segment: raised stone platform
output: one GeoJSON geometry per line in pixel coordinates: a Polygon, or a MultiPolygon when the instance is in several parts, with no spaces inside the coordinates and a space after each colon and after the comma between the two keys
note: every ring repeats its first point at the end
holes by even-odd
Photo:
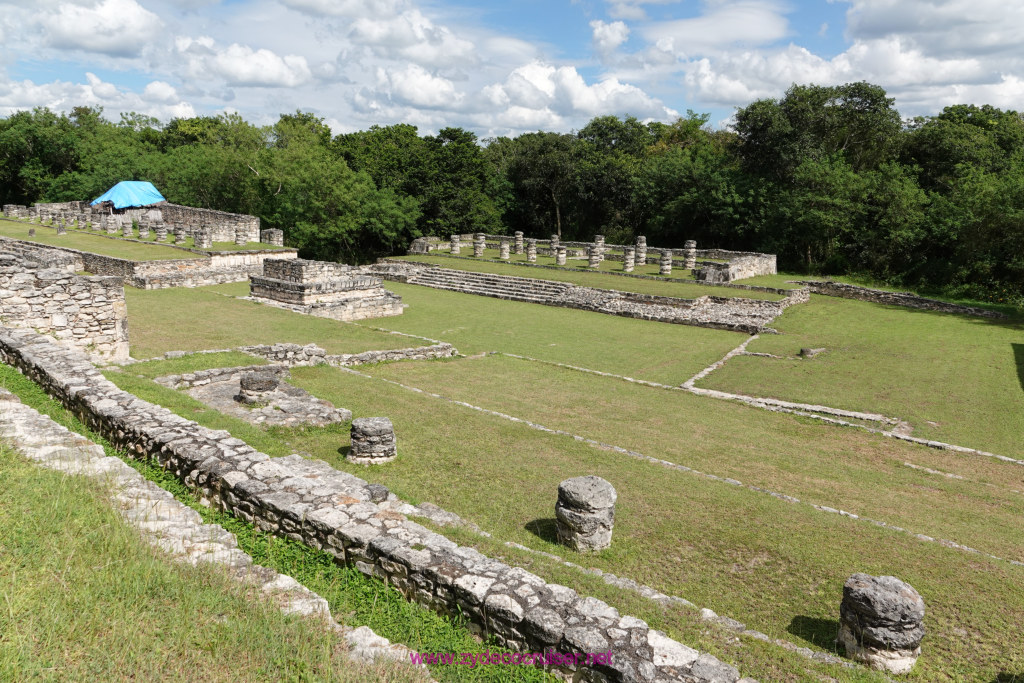
{"type": "Polygon", "coordinates": [[[256,301],[280,306],[306,314],[346,321],[400,315],[404,308],[400,298],[382,287],[382,278],[368,275],[353,267],[341,264],[300,259],[280,260],[269,259],[264,262],[263,276],[250,275],[250,297],[256,301]]]}

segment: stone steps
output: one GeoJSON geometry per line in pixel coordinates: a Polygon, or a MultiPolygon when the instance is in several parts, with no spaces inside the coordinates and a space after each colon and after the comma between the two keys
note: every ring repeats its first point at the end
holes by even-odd
{"type": "Polygon", "coordinates": [[[551,303],[572,288],[572,284],[516,277],[439,268],[430,268],[408,277],[408,283],[441,289],[504,299],[537,303],[551,303]]]}

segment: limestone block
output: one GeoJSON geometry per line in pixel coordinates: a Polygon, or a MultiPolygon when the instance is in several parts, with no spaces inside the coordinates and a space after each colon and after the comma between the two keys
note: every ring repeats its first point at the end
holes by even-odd
{"type": "Polygon", "coordinates": [[[557,501],[555,509],[558,541],[563,544],[578,551],[594,551],[610,547],[614,521],[614,509],[617,493],[610,483],[599,477],[591,475],[567,479],[559,484],[557,501]]]}
{"type": "Polygon", "coordinates": [[[896,674],[910,672],[921,652],[920,644],[925,633],[923,622],[925,611],[924,601],[914,588],[893,576],[873,576],[857,572],[845,582],[840,610],[840,625],[837,642],[845,648],[848,657],[880,670],[896,674]]]}

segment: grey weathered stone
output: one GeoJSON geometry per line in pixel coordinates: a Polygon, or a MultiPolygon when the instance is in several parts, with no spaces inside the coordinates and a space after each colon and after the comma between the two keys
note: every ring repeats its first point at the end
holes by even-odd
{"type": "Polygon", "coordinates": [[[875,576],[859,573],[852,576],[845,582],[840,610],[840,625],[837,642],[845,648],[848,656],[877,669],[899,674],[911,671],[921,651],[920,645],[925,633],[924,623],[925,605],[919,593],[909,585],[893,576],[875,576]]]}
{"type": "Polygon", "coordinates": [[[634,247],[625,247],[623,251],[623,271],[629,273],[633,272],[635,264],[636,251],[634,247]]]}
{"type": "Polygon", "coordinates": [[[646,264],[647,252],[647,246],[646,237],[642,235],[636,237],[636,254],[635,258],[637,264],[642,265],[646,264]]]}
{"type": "Polygon", "coordinates": [[[499,244],[499,258],[503,260],[508,260],[510,256],[510,245],[508,239],[504,237],[502,237],[499,244]]]}
{"type": "Polygon", "coordinates": [[[516,231],[513,236],[514,240],[514,254],[520,255],[524,253],[524,233],[521,231],[516,231]]]}
{"type": "Polygon", "coordinates": [[[461,252],[461,239],[459,234],[452,234],[450,237],[450,253],[453,255],[459,255],[461,252]]]}
{"type": "Polygon", "coordinates": [[[532,238],[526,240],[526,260],[530,263],[535,263],[537,259],[537,240],[532,238]]]}
{"type": "Polygon", "coordinates": [[[692,240],[684,241],[684,268],[692,270],[696,265],[696,241],[692,240]]]}
{"type": "Polygon", "coordinates": [[[556,265],[561,266],[565,266],[567,258],[567,251],[565,247],[560,247],[560,246],[556,248],[556,265]]]}
{"type": "Polygon", "coordinates": [[[559,486],[556,507],[556,523],[559,542],[578,551],[593,551],[610,547],[614,521],[614,507],[617,495],[611,484],[602,478],[592,475],[588,475],[565,480],[559,486]]]}
{"type": "Polygon", "coordinates": [[[483,255],[486,243],[484,233],[476,233],[474,237],[473,247],[474,253],[473,252],[474,257],[482,257],[483,255]]]}
{"type": "Polygon", "coordinates": [[[672,270],[672,259],[673,253],[671,249],[663,249],[659,261],[659,274],[663,276],[671,275],[672,270]]]}
{"type": "Polygon", "coordinates": [[[361,464],[377,464],[389,462],[395,459],[397,452],[396,442],[393,425],[390,419],[385,417],[369,417],[352,420],[351,433],[351,447],[346,459],[350,462],[361,464]]]}
{"type": "Polygon", "coordinates": [[[587,251],[588,259],[588,267],[592,269],[599,269],[602,258],[601,260],[601,248],[595,244],[588,247],[587,251]]]}

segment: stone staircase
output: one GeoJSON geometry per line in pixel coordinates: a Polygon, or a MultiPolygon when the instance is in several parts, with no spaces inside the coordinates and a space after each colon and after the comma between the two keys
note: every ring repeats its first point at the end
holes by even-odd
{"type": "Polygon", "coordinates": [[[426,268],[408,276],[407,283],[436,288],[509,300],[537,303],[553,304],[565,295],[567,291],[573,288],[572,284],[535,279],[456,270],[445,268],[426,268]]]}

